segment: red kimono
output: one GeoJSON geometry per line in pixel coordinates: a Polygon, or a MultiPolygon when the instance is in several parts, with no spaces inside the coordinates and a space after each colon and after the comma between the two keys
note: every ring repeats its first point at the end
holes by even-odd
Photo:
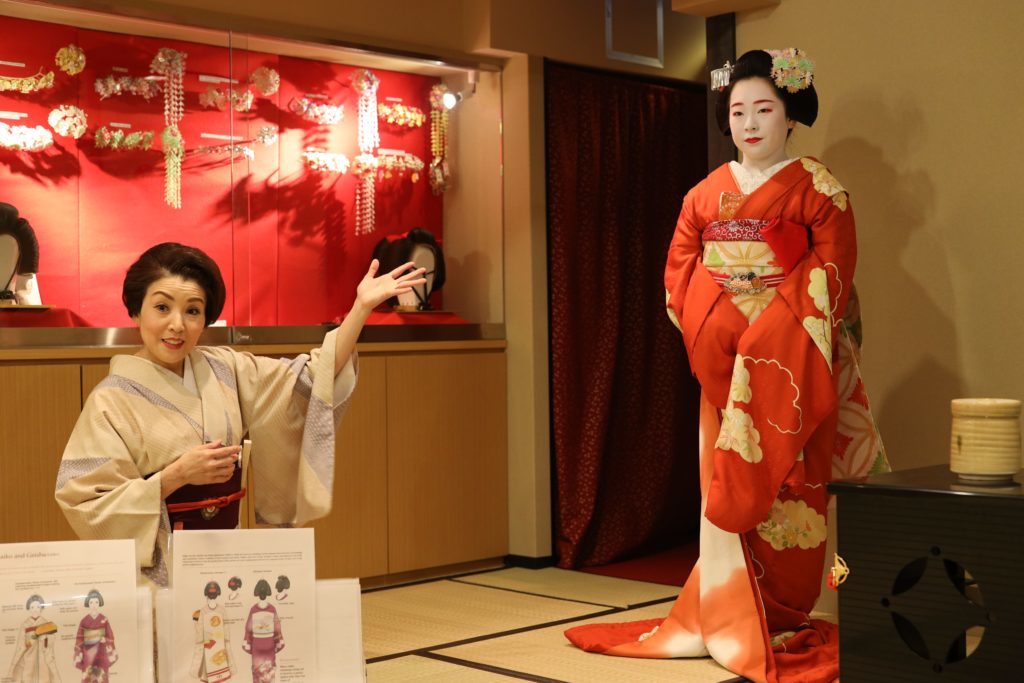
{"type": "Polygon", "coordinates": [[[702,501],[699,560],[666,620],[581,626],[565,632],[582,649],[614,655],[661,658],[710,656],[734,673],[762,683],[830,682],[838,676],[837,627],[809,616],[818,596],[825,558],[827,492],[825,486],[835,471],[847,476],[887,467],[856,365],[857,347],[843,322],[856,261],[855,220],[845,191],[822,164],[810,157],[789,162],[748,195],[742,193],[728,164],[718,168],[686,195],[669,252],[665,275],[668,312],[681,330],[692,369],[702,387],[699,448],[702,501]]]}

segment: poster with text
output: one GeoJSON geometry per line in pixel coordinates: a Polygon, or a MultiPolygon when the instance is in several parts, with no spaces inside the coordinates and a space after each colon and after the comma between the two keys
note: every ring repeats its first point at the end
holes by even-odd
{"type": "Polygon", "coordinates": [[[152,653],[140,653],[135,548],[133,540],[109,540],[0,544],[0,678],[3,682],[32,683],[88,680],[133,683],[140,681],[141,657],[152,661],[152,653]]]}
{"type": "Polygon", "coordinates": [[[314,540],[313,529],[256,529],[250,530],[184,531],[173,534],[173,682],[223,683],[227,681],[262,683],[317,682],[316,603],[314,540]]]}

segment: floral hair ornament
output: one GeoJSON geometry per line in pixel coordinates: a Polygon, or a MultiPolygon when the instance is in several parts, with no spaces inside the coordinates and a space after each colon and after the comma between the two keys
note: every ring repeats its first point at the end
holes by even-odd
{"type": "Polygon", "coordinates": [[[333,125],[342,121],[344,117],[344,105],[332,105],[313,102],[307,98],[292,99],[289,104],[289,110],[307,120],[320,125],[333,125]]]}
{"type": "Polygon", "coordinates": [[[97,79],[94,83],[94,87],[101,100],[115,95],[130,94],[140,96],[147,101],[162,92],[162,84],[158,81],[150,78],[127,76],[116,76],[111,74],[97,79]]]}
{"type": "Polygon", "coordinates": [[[85,112],[77,106],[71,105],[61,105],[50,112],[48,116],[48,122],[51,127],[58,134],[65,137],[70,137],[77,140],[87,131],[87,118],[85,112]]]}
{"type": "Polygon", "coordinates": [[[154,131],[136,131],[128,133],[121,129],[111,130],[104,126],[96,130],[94,137],[94,146],[99,149],[110,149],[116,151],[147,150],[151,149],[154,136],[154,131]]]}
{"type": "Polygon", "coordinates": [[[710,71],[711,89],[718,92],[724,91],[729,85],[734,67],[728,60],[722,67],[710,71]]]}
{"type": "Polygon", "coordinates": [[[422,126],[425,121],[425,115],[423,111],[416,107],[404,105],[400,103],[390,103],[387,102],[378,104],[378,114],[380,118],[390,125],[401,127],[416,128],[422,126]]]}
{"type": "Polygon", "coordinates": [[[35,152],[45,149],[53,144],[53,138],[51,133],[41,126],[30,127],[18,125],[12,126],[0,121],[0,148],[13,150],[35,152]]]}
{"type": "Polygon", "coordinates": [[[271,96],[278,92],[280,85],[280,74],[275,70],[265,66],[261,66],[256,69],[250,74],[249,81],[262,96],[271,96]]]}
{"type": "Polygon", "coordinates": [[[251,110],[254,102],[254,94],[247,89],[238,91],[231,89],[222,91],[212,86],[198,96],[200,105],[207,108],[215,108],[221,111],[226,111],[230,100],[230,105],[236,112],[246,112],[251,110]]]}
{"type": "Polygon", "coordinates": [[[74,76],[80,73],[84,70],[86,63],[86,56],[84,50],[73,43],[59,49],[55,56],[55,62],[61,71],[69,75],[74,76]]]}
{"type": "Polygon", "coordinates": [[[305,149],[302,155],[306,165],[310,170],[323,173],[345,174],[348,170],[350,165],[350,161],[344,154],[336,153],[331,153],[321,149],[310,147],[305,149]]]}
{"type": "Polygon", "coordinates": [[[372,154],[380,145],[377,106],[377,92],[379,84],[379,78],[367,69],[358,69],[353,72],[351,79],[352,86],[359,95],[358,102],[358,120],[357,137],[360,154],[356,159],[360,177],[356,190],[356,203],[355,207],[356,221],[355,231],[357,235],[369,234],[375,230],[375,183],[376,159],[372,154]],[[368,172],[369,162],[359,163],[367,159],[374,159],[373,172],[368,172]]]}
{"type": "Polygon", "coordinates": [[[432,86],[429,98],[431,113],[431,129],[430,133],[432,160],[429,167],[428,176],[433,193],[438,196],[449,188],[451,174],[447,159],[448,148],[449,111],[443,102],[444,95],[448,92],[448,87],[441,82],[432,86]]]}
{"type": "Polygon", "coordinates": [[[787,48],[779,50],[765,50],[772,58],[772,65],[771,76],[776,86],[791,93],[796,93],[812,85],[813,81],[814,62],[799,48],[787,48]]]}
{"type": "Polygon", "coordinates": [[[7,91],[16,91],[25,94],[52,87],[54,82],[54,72],[50,71],[44,74],[41,69],[35,75],[28,77],[12,77],[0,76],[0,92],[7,91]]]}
{"type": "Polygon", "coordinates": [[[164,116],[166,126],[161,136],[165,155],[165,202],[173,208],[181,208],[180,184],[181,180],[181,164],[184,154],[185,143],[177,124],[184,116],[184,93],[183,80],[185,69],[186,54],[169,48],[160,48],[150,66],[151,71],[166,78],[166,87],[164,91],[164,116]]]}

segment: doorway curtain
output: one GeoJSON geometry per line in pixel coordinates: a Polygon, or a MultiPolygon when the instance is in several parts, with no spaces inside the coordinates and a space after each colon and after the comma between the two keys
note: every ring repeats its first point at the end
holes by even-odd
{"type": "Polygon", "coordinates": [[[545,82],[552,440],[555,483],[555,547],[560,567],[594,566],[671,547],[697,536],[699,508],[698,451],[697,432],[699,388],[690,373],[681,336],[666,315],[662,269],[684,194],[707,173],[706,93],[701,84],[649,79],[546,61],[545,82]]]}

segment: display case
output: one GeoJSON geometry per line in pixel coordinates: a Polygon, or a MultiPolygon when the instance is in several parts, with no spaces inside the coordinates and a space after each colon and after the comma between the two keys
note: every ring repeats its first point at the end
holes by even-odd
{"type": "Polygon", "coordinates": [[[0,29],[7,36],[0,51],[0,198],[28,221],[38,242],[38,264],[34,273],[35,301],[16,296],[0,309],[0,346],[21,345],[26,337],[11,328],[87,327],[104,329],[104,339],[119,338],[111,329],[131,326],[119,296],[125,269],[143,250],[161,241],[176,241],[200,247],[220,264],[229,293],[221,321],[229,341],[305,341],[285,330],[329,324],[345,314],[373,254],[418,227],[431,233],[440,245],[446,279],[442,291],[426,292],[400,313],[382,308],[367,327],[396,326],[423,328],[415,338],[451,338],[439,326],[490,337],[503,336],[501,137],[501,70],[482,62],[455,65],[424,57],[401,56],[286,38],[207,29],[59,7],[0,1],[0,29]]]}

